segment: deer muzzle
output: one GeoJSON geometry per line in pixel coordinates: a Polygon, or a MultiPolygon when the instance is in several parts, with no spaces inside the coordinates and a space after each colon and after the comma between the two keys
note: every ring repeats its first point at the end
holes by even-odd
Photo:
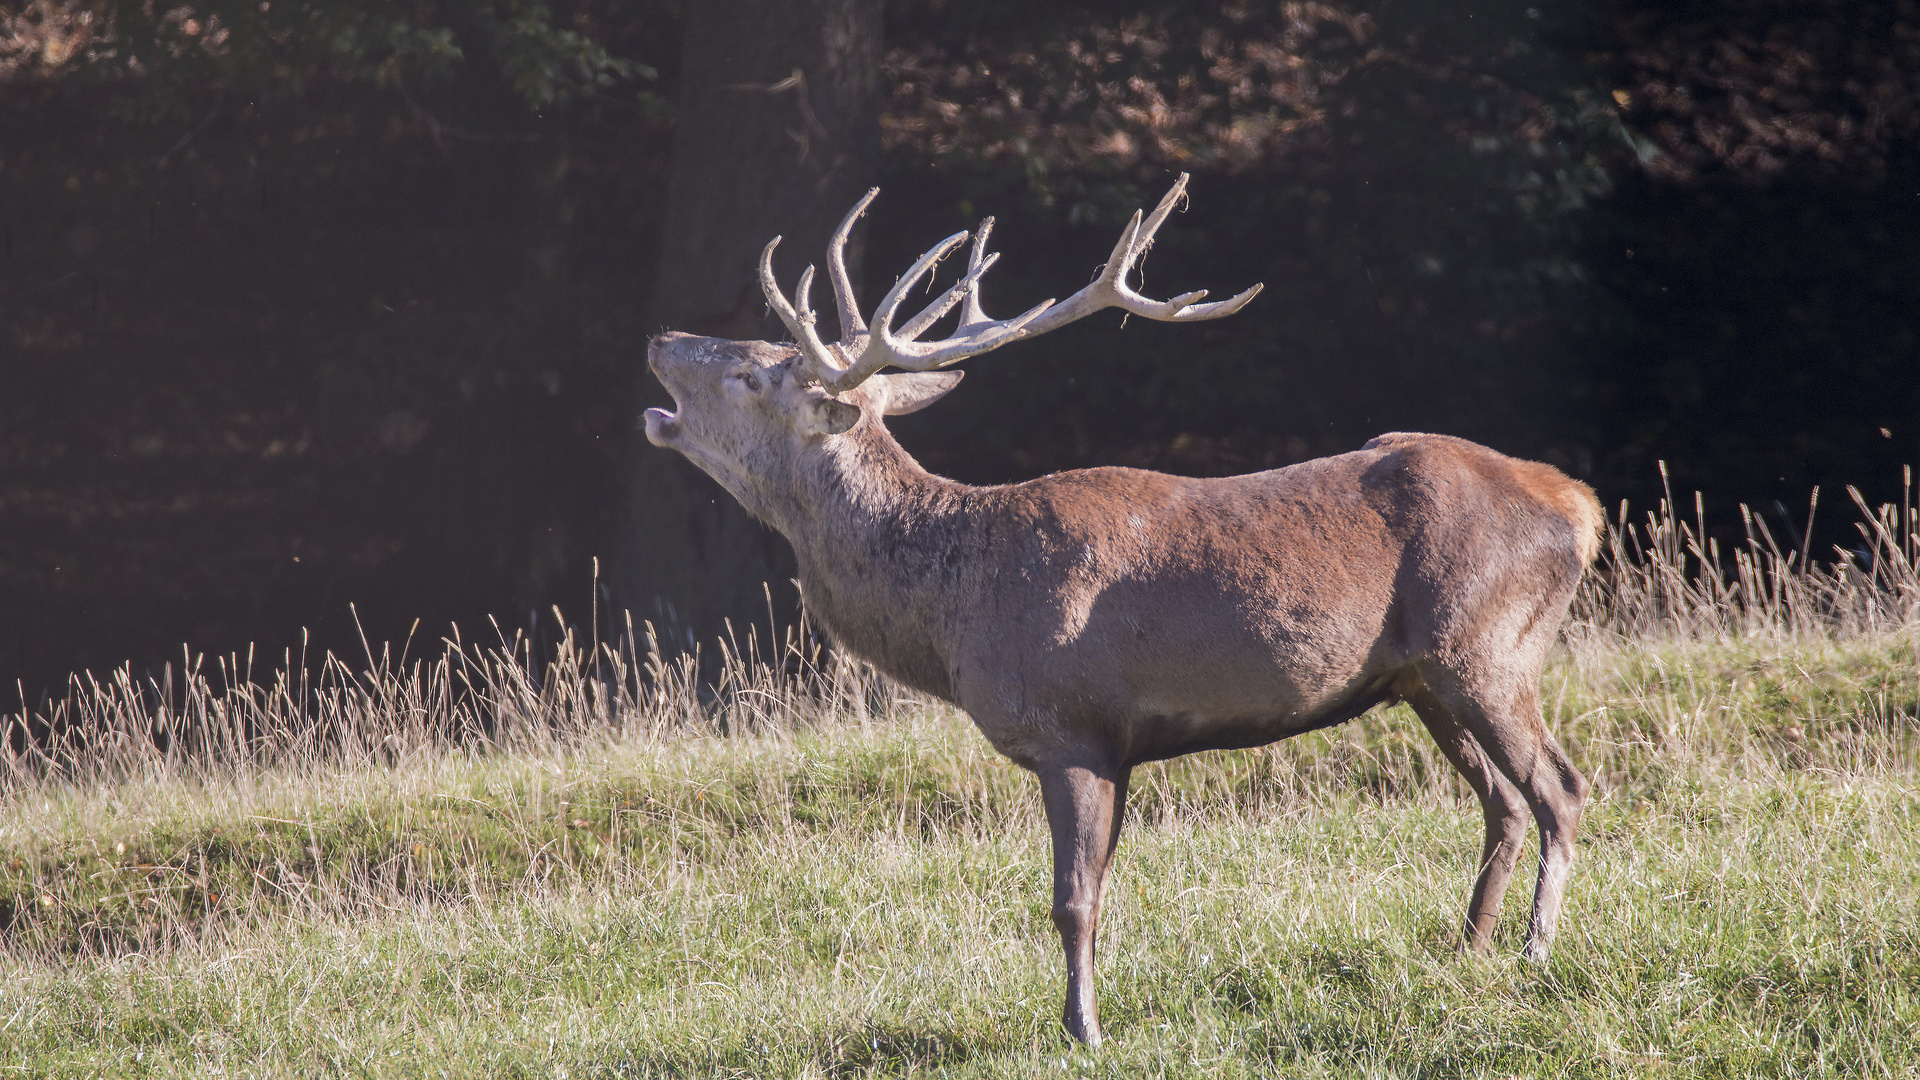
{"type": "MultiPolygon", "coordinates": [[[[649,441],[657,446],[671,447],[680,435],[680,421],[676,411],[655,407],[646,409],[643,415],[644,428],[649,441]]],[[[674,394],[672,382],[668,380],[662,369],[663,353],[669,352],[672,342],[689,335],[675,334],[664,334],[649,340],[647,352],[648,365],[662,385],[675,397],[675,405],[679,404],[678,395],[674,394]]]]}

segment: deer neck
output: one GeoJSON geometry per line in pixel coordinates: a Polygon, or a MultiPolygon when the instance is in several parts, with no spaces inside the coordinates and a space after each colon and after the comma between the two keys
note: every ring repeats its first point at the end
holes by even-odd
{"type": "Polygon", "coordinates": [[[871,418],[845,437],[825,440],[797,462],[795,479],[772,521],[794,546],[807,610],[838,642],[902,683],[939,696],[950,696],[946,659],[949,618],[959,590],[948,577],[954,562],[948,556],[969,532],[968,487],[930,474],[903,449],[877,420],[871,418]]]}

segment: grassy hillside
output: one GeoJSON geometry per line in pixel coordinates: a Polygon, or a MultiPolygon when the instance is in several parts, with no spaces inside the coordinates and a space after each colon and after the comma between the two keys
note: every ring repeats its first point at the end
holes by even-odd
{"type": "Polygon", "coordinates": [[[1792,567],[1753,548],[1755,579],[1704,574],[1671,521],[1635,553],[1629,536],[1587,596],[1543,684],[1550,723],[1596,786],[1556,955],[1543,970],[1517,958],[1532,882],[1517,878],[1492,958],[1464,960],[1453,951],[1480,840],[1479,810],[1410,713],[1398,708],[1258,751],[1204,754],[1141,769],[1101,934],[1100,993],[1110,1044],[1094,1055],[1066,1043],[1057,1020],[1063,977],[1048,907],[1049,858],[1035,784],[946,707],[906,695],[850,662],[810,657],[779,671],[735,665],[716,695],[630,638],[614,649],[570,642],[544,667],[523,648],[452,644],[431,663],[388,659],[245,682],[189,675],[145,687],[126,677],[84,686],[55,714],[13,721],[52,726],[45,752],[0,757],[0,1069],[30,1075],[703,1076],[1920,1075],[1920,671],[1910,562],[1885,556],[1866,571],[1792,567]]]}

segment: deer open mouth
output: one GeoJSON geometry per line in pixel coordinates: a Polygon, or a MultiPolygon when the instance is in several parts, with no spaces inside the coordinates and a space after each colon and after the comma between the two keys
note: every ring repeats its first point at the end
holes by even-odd
{"type": "Polygon", "coordinates": [[[680,428],[680,418],[672,411],[656,407],[647,409],[644,414],[645,431],[649,441],[659,446],[667,446],[678,437],[680,428]]]}

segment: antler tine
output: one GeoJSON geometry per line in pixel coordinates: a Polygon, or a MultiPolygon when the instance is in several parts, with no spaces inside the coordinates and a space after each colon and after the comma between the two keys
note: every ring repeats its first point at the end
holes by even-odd
{"type": "Polygon", "coordinates": [[[910,371],[930,371],[949,366],[969,357],[989,351],[1028,335],[1027,325],[1053,305],[1053,300],[1047,300],[1015,318],[974,327],[971,333],[937,342],[918,342],[899,337],[884,328],[876,330],[868,349],[839,380],[840,389],[850,387],[889,365],[910,371]]]}
{"type": "Polygon", "coordinates": [[[986,254],[985,247],[996,219],[990,216],[981,221],[969,258],[969,278],[976,283],[967,292],[954,340],[968,342],[992,342],[982,348],[973,348],[958,355],[948,354],[939,359],[940,366],[947,366],[959,360],[1030,334],[1029,324],[1056,303],[1050,299],[1009,320],[993,320],[985,313],[980,301],[978,280],[999,257],[999,253],[986,254]]]}
{"type": "Polygon", "coordinates": [[[1206,295],[1206,289],[1176,297],[1167,303],[1171,305],[1182,305],[1174,315],[1165,321],[1182,322],[1205,321],[1219,318],[1236,313],[1264,290],[1264,283],[1257,284],[1227,300],[1204,304],[1194,302],[1206,295]]]}
{"type": "MultiPolygon", "coordinates": [[[[1018,334],[1013,334],[995,343],[992,348],[1019,337],[1029,336],[1033,332],[1027,324],[1056,304],[1052,298],[1044,301],[1028,311],[1009,320],[994,320],[985,314],[979,298],[980,290],[976,280],[975,286],[968,291],[956,333],[970,341],[997,332],[1004,328],[1027,328],[1018,334]]],[[[975,242],[969,257],[969,274],[976,279],[999,257],[998,253],[985,254],[985,246],[996,219],[990,216],[982,220],[975,236],[975,242]]],[[[961,357],[943,360],[943,365],[955,362],[961,357]]],[[[977,355],[978,350],[966,355],[977,355]]]]}
{"type": "MultiPolygon", "coordinates": [[[[894,284],[881,301],[874,314],[870,335],[859,355],[853,358],[846,368],[829,377],[822,375],[822,384],[835,392],[851,389],[894,360],[895,350],[884,346],[883,341],[892,337],[891,323],[904,296],[955,246],[967,239],[969,233],[962,231],[947,238],[924,253],[894,284]]],[[[934,303],[945,302],[950,309],[957,284],[934,303]]]]}
{"type": "Polygon", "coordinates": [[[1208,290],[1197,290],[1176,296],[1166,301],[1155,301],[1134,291],[1125,281],[1141,257],[1151,247],[1154,235],[1184,195],[1189,176],[1183,172],[1149,216],[1136,211],[1123,231],[1112,254],[1095,281],[1053,308],[1027,328],[1030,335],[1041,334],[1109,307],[1117,307],[1129,313],[1159,321],[1190,322],[1223,317],[1239,310],[1263,289],[1260,284],[1223,302],[1200,304],[1208,290]]]}
{"type": "Polygon", "coordinates": [[[845,263],[844,250],[854,225],[881,190],[874,186],[855,205],[844,218],[831,237],[828,248],[828,270],[834,289],[841,328],[841,343],[843,347],[852,346],[858,337],[868,332],[868,327],[858,309],[857,301],[845,263]]]}
{"type": "Polygon", "coordinates": [[[962,336],[941,343],[918,360],[920,371],[946,367],[972,356],[989,351],[1015,340],[1029,336],[1028,324],[1053,306],[1055,301],[1048,298],[1015,318],[961,328],[962,336]]]}
{"type": "Polygon", "coordinates": [[[915,341],[939,319],[965,298],[971,298],[977,293],[979,278],[1000,258],[996,252],[982,260],[971,260],[968,272],[919,313],[890,335],[898,340],[915,341]]]}
{"type": "Polygon", "coordinates": [[[1185,198],[1186,188],[1190,174],[1182,173],[1145,222],[1144,227],[1140,229],[1137,245],[1136,256],[1144,255],[1151,247],[1156,233],[1178,203],[1185,198]]]}
{"type": "MultiPolygon", "coordinates": [[[[1126,285],[1126,278],[1136,263],[1150,250],[1158,230],[1179,202],[1185,199],[1188,174],[1183,173],[1138,230],[1114,280],[1119,292],[1126,298],[1150,305],[1156,303],[1140,295],[1126,285]]],[[[1197,303],[1209,293],[1204,289],[1178,295],[1157,306],[1172,312],[1163,319],[1177,322],[1202,321],[1223,317],[1237,312],[1263,290],[1264,284],[1257,284],[1229,299],[1209,304],[1197,303]]],[[[1140,221],[1140,214],[1136,212],[1134,222],[1140,221]]]]}
{"type": "Polygon", "coordinates": [[[819,337],[816,326],[816,316],[810,306],[810,291],[815,269],[811,264],[802,274],[796,292],[798,307],[787,299],[778,285],[772,266],[772,254],[782,238],[777,235],[763,250],[759,268],[759,278],[763,293],[769,304],[794,336],[805,363],[813,378],[826,382],[842,370],[832,351],[819,337]]]}
{"type": "MultiPolygon", "coordinates": [[[[964,331],[977,324],[991,322],[981,306],[978,284],[967,292],[959,322],[960,329],[964,331]]],[[[969,275],[977,277],[973,273],[985,259],[985,248],[995,221],[995,217],[989,216],[982,220],[975,233],[974,242],[969,254],[969,275]]]]}
{"type": "MultiPolygon", "coordinates": [[[[945,255],[969,236],[963,232],[950,237],[924,254],[887,294],[874,314],[872,334],[864,350],[841,375],[822,383],[835,391],[849,389],[888,365],[915,371],[930,371],[995,348],[1026,335],[1026,325],[1052,305],[1051,299],[1013,319],[963,325],[956,337],[938,342],[917,342],[916,338],[961,300],[974,297],[981,276],[997,262],[998,254],[981,254],[977,244],[967,274],[898,331],[891,326],[901,298],[945,255]]],[[[977,313],[977,303],[970,308],[977,313]]]]}
{"type": "MultiPolygon", "coordinates": [[[[875,311],[872,325],[876,336],[888,332],[900,304],[908,292],[943,258],[956,246],[966,240],[970,234],[964,230],[950,236],[926,252],[899,278],[885,295],[875,311]]],[[[946,294],[940,300],[950,299],[946,294]]]]}

